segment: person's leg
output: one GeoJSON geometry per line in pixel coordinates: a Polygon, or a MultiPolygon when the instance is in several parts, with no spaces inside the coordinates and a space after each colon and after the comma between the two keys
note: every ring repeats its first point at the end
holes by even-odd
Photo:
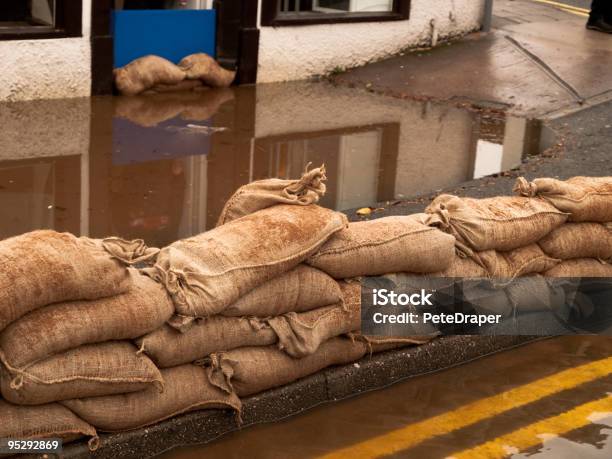
{"type": "Polygon", "coordinates": [[[593,0],[590,15],[586,25],[588,29],[595,30],[607,33],[612,33],[612,0],[593,0]]]}

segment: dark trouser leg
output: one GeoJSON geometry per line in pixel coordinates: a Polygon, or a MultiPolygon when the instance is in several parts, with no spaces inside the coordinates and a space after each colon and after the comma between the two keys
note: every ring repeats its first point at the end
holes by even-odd
{"type": "Polygon", "coordinates": [[[597,21],[599,19],[603,19],[607,22],[612,22],[612,0],[593,0],[590,14],[589,18],[589,22],[597,21]]]}

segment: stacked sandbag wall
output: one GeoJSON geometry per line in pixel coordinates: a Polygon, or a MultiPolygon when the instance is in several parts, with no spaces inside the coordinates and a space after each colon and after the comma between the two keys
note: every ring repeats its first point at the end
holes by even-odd
{"type": "Polygon", "coordinates": [[[240,416],[240,398],[289,383],[333,365],[354,362],[369,353],[428,342],[434,336],[374,337],[361,335],[361,276],[473,277],[507,280],[528,278],[530,282],[508,292],[512,304],[536,301],[546,308],[546,276],[611,276],[612,179],[579,179],[544,185],[519,180],[517,189],[522,196],[475,199],[444,195],[435,199],[424,213],[348,223],[345,215],[316,205],[325,190],[325,168],[306,171],[300,180],[263,180],[244,186],[232,196],[213,230],[176,242],[160,250],[146,247],[143,242],[110,238],[100,241],[47,231],[35,232],[0,242],[0,260],[9,268],[0,273],[0,392],[0,418],[9,420],[0,437],[61,437],[68,441],[84,436],[92,436],[91,447],[96,447],[97,431],[125,431],[150,425],[181,413],[201,409],[232,409],[240,416]]]}

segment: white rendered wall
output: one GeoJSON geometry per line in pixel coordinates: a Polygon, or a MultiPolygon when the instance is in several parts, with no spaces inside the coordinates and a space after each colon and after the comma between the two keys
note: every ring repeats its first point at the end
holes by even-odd
{"type": "Polygon", "coordinates": [[[90,95],[91,77],[91,57],[90,32],[91,0],[83,0],[82,19],[82,37],[35,40],[16,40],[0,41],[0,56],[2,56],[2,67],[0,71],[0,101],[8,101],[59,98],[81,97],[90,95]]]}
{"type": "Polygon", "coordinates": [[[370,61],[381,59],[407,48],[430,45],[432,41],[432,19],[438,39],[445,39],[462,35],[480,28],[484,10],[484,0],[412,0],[410,20],[403,21],[373,22],[302,26],[260,27],[259,62],[257,83],[303,79],[328,73],[337,68],[343,69],[362,65],[370,61]]]}

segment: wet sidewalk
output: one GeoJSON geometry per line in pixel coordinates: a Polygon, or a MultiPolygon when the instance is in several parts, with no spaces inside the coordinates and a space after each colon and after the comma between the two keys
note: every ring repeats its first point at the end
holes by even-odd
{"type": "Polygon", "coordinates": [[[543,118],[553,117],[612,98],[612,36],[586,29],[584,13],[578,11],[571,13],[548,4],[538,3],[532,0],[495,0],[494,5],[493,31],[489,33],[475,33],[456,43],[440,45],[434,48],[401,55],[343,73],[333,78],[335,82],[352,86],[365,87],[370,90],[402,98],[423,98],[442,99],[507,110],[516,115],[543,118]]]}

